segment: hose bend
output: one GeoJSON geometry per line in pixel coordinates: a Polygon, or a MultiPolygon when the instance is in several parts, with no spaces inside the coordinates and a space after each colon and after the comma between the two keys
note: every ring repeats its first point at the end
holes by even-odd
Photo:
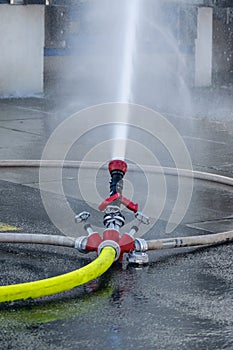
{"type": "MultiPolygon", "coordinates": [[[[88,169],[99,169],[102,163],[95,161],[81,161],[59,160],[46,160],[30,159],[21,159],[17,160],[11,159],[12,160],[5,159],[7,160],[0,160],[0,168],[38,168],[80,168],[80,167],[88,169]]],[[[199,171],[186,169],[167,167],[163,167],[163,171],[165,175],[177,176],[177,169],[179,172],[179,176],[201,180],[208,181],[225,185],[233,186],[233,178],[217,174],[199,171]]],[[[153,173],[161,173],[161,167],[157,166],[149,165],[141,165],[146,172],[153,173]]],[[[138,171],[135,165],[131,164],[130,171],[138,171]]],[[[102,168],[107,168],[105,164],[102,168]]]]}
{"type": "Polygon", "coordinates": [[[32,299],[43,297],[63,292],[84,284],[98,277],[108,270],[114,261],[116,252],[114,248],[110,247],[106,247],[102,249],[100,254],[94,261],[80,269],[58,276],[36,281],[19,284],[15,284],[6,286],[0,286],[0,302],[9,302],[21,300],[32,299]]]}

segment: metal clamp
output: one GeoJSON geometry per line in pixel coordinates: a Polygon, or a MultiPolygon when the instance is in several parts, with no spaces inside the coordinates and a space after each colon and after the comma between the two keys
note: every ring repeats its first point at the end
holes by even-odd
{"type": "Polygon", "coordinates": [[[90,217],[90,213],[86,211],[84,211],[75,216],[75,221],[76,223],[80,223],[84,221],[84,222],[88,220],[87,219],[90,217]]]}
{"type": "Polygon", "coordinates": [[[119,206],[113,205],[108,205],[105,210],[104,209],[105,214],[109,215],[110,214],[117,214],[121,211],[120,210],[119,206]]]}
{"type": "Polygon", "coordinates": [[[141,252],[131,251],[128,256],[128,262],[132,264],[143,265],[148,263],[149,261],[148,254],[147,254],[143,252],[141,252]]]}
{"type": "Polygon", "coordinates": [[[141,212],[137,212],[135,215],[136,219],[141,223],[148,225],[150,224],[150,220],[149,217],[148,217],[142,213],[141,212]]]}
{"type": "Polygon", "coordinates": [[[110,224],[112,224],[116,225],[120,227],[124,226],[125,220],[124,216],[122,215],[119,207],[111,205],[112,206],[107,206],[106,210],[105,208],[105,213],[103,222],[105,227],[109,227],[110,224]]]}

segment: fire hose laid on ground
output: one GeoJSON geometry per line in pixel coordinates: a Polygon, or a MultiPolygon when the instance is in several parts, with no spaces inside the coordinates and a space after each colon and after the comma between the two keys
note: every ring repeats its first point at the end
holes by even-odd
{"type": "MultiPolygon", "coordinates": [[[[99,210],[104,211],[104,217],[103,221],[105,228],[102,236],[97,232],[93,231],[92,226],[86,222],[90,214],[84,211],[75,217],[76,222],[83,222],[87,235],[78,238],[38,234],[20,233],[4,233],[0,234],[0,243],[27,243],[52,245],[75,248],[81,253],[96,252],[98,256],[94,261],[80,269],[58,276],[36,281],[4,286],[0,286],[0,302],[10,302],[20,300],[33,299],[50,295],[66,291],[86,283],[98,277],[108,270],[115,260],[122,260],[124,252],[128,255],[128,260],[130,263],[143,264],[148,262],[148,256],[145,251],[152,250],[165,249],[225,243],[233,240],[233,231],[207,235],[187,237],[169,238],[147,241],[143,239],[134,237],[139,227],[133,226],[128,233],[120,234],[120,228],[125,224],[125,219],[121,212],[120,207],[122,204],[135,213],[135,217],[139,220],[140,223],[149,224],[149,219],[138,211],[138,205],[129,200],[122,195],[123,185],[123,178],[127,170],[127,164],[121,160],[114,160],[109,163],[108,168],[111,176],[110,185],[110,197],[104,200],[99,206],[99,210]]],[[[181,176],[191,177],[233,186],[233,179],[219,175],[178,169],[181,176]]],[[[23,166],[28,167],[51,166],[61,166],[60,162],[52,161],[48,162],[32,161],[0,161],[0,167],[14,167],[23,166]]],[[[164,168],[165,174],[176,175],[176,169],[168,168],[164,168]]],[[[63,166],[77,167],[77,162],[68,162],[68,164],[63,164],[63,166]]]]}

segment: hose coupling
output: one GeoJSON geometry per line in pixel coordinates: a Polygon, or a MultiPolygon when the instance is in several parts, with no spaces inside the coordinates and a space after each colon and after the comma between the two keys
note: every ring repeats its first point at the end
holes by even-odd
{"type": "Polygon", "coordinates": [[[78,237],[75,241],[75,249],[76,249],[80,252],[85,254],[86,253],[88,252],[86,248],[87,242],[87,236],[82,236],[78,237]]]}
{"type": "Polygon", "coordinates": [[[148,245],[146,241],[144,239],[136,238],[134,241],[134,245],[135,249],[129,253],[128,258],[128,262],[132,264],[139,265],[144,265],[148,263],[149,261],[148,254],[147,254],[144,252],[148,250],[148,245]]]}
{"type": "Polygon", "coordinates": [[[117,261],[119,259],[121,252],[121,251],[120,247],[118,243],[112,240],[106,240],[102,242],[101,242],[99,246],[98,247],[98,255],[99,255],[104,247],[111,247],[115,249],[116,253],[115,260],[113,261],[117,261]]]}
{"type": "Polygon", "coordinates": [[[148,250],[148,245],[146,241],[146,240],[140,238],[136,238],[134,241],[135,249],[136,252],[144,252],[148,250]]]}

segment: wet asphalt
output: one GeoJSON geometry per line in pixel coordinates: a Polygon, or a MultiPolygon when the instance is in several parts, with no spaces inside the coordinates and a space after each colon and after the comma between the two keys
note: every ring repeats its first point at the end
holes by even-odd
{"type": "MultiPolygon", "coordinates": [[[[199,349],[233,349],[233,317],[232,244],[210,247],[149,252],[149,265],[142,267],[129,266],[126,261],[114,264],[106,274],[94,281],[66,293],[39,299],[5,304],[0,306],[0,349],[7,349],[132,349],[199,349]]],[[[163,115],[179,131],[191,156],[193,169],[232,177],[233,170],[232,151],[233,147],[232,98],[232,88],[192,92],[193,114],[188,115],[168,110],[163,115]],[[207,109],[204,100],[213,101],[207,109]]],[[[0,100],[0,159],[40,159],[46,143],[52,132],[67,116],[87,106],[67,96],[62,101],[54,94],[48,93],[42,98],[0,100]]],[[[39,189],[39,169],[17,168],[0,169],[1,200],[0,204],[1,222],[13,225],[25,232],[53,234],[62,234],[48,215],[42,202],[39,189]]],[[[1,276],[2,285],[34,280],[53,276],[79,268],[93,260],[95,255],[83,255],[72,249],[31,245],[0,244],[1,276]]],[[[195,179],[191,203],[182,221],[171,236],[190,236],[233,230],[232,187],[195,179]]],[[[83,197],[78,180],[78,171],[74,169],[64,169],[62,181],[66,198],[74,213],[87,209],[91,212],[91,223],[101,228],[103,215],[96,210],[98,203],[83,197]]],[[[152,217],[153,225],[143,238],[155,238],[164,237],[166,224],[177,194],[177,179],[167,176],[167,198],[160,218],[152,217]]],[[[82,160],[88,151],[104,140],[109,131],[104,126],[91,135],[84,135],[70,151],[69,159],[82,160]]],[[[155,204],[154,192],[148,191],[146,176],[139,171],[126,174],[126,190],[130,194],[134,186],[134,198],[143,207],[148,196],[152,196],[155,204]]],[[[101,168],[96,177],[96,186],[102,197],[108,196],[108,173],[101,168]]],[[[55,181],[51,172],[49,191],[46,195],[59,212],[63,211],[61,196],[52,185],[55,181]]],[[[173,166],[172,160],[156,140],[156,153],[162,165],[173,166]]],[[[66,228],[74,237],[85,233],[72,222],[66,222],[66,228]]],[[[134,138],[148,146],[153,141],[139,134],[134,138]]],[[[89,170],[86,175],[86,188],[92,179],[89,170]]],[[[126,212],[126,220],[133,221],[133,216],[126,212]]],[[[93,99],[89,105],[100,101],[93,99]]],[[[156,187],[156,176],[152,185],[156,187]]]]}

